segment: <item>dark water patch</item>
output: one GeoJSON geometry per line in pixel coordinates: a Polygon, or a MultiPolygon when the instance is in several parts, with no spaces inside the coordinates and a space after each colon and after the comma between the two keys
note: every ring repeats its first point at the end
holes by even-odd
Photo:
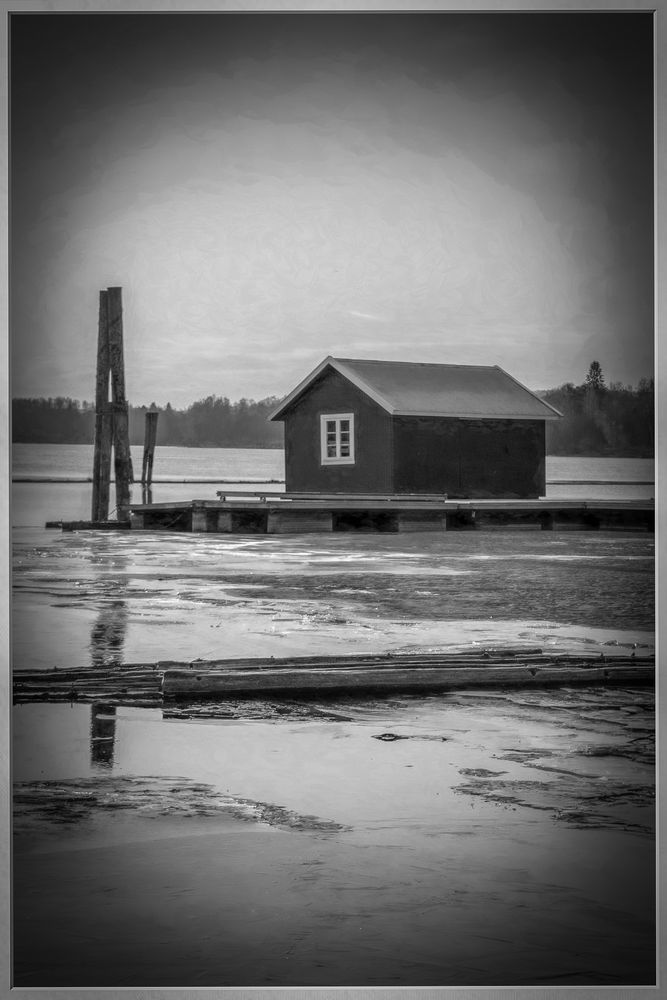
{"type": "Polygon", "coordinates": [[[467,777],[484,778],[498,777],[507,773],[507,771],[494,771],[483,768],[459,768],[459,773],[467,777]]]}
{"type": "Polygon", "coordinates": [[[555,815],[555,819],[572,828],[581,830],[588,829],[613,829],[623,832],[634,833],[642,835],[653,832],[652,827],[648,827],[644,824],[637,823],[617,818],[611,818],[602,814],[581,810],[560,810],[555,815]]]}
{"type": "Polygon", "coordinates": [[[502,752],[502,754],[495,755],[498,759],[521,763],[526,763],[531,761],[553,756],[556,751],[551,748],[516,749],[510,748],[502,752]]]}
{"type": "Polygon", "coordinates": [[[578,625],[623,629],[652,629],[654,625],[653,596],[654,585],[652,560],[564,560],[560,562],[537,562],[533,559],[501,557],[490,560],[452,559],[443,553],[439,562],[402,572],[398,565],[393,572],[365,572],[363,567],[351,574],[339,563],[338,572],[282,575],[237,575],[218,578],[218,585],[235,582],[241,597],[269,600],[327,601],[340,602],[347,590],[354,599],[357,614],[371,614],[385,618],[467,620],[490,617],[500,620],[540,620],[548,606],[552,619],[578,625]]]}
{"type": "Polygon", "coordinates": [[[384,742],[392,742],[402,740],[421,740],[441,742],[448,741],[448,737],[439,735],[383,733],[371,737],[384,742]]]}
{"type": "Polygon", "coordinates": [[[649,765],[653,765],[655,761],[655,743],[652,731],[649,735],[641,736],[619,745],[614,744],[581,746],[577,747],[577,754],[586,757],[602,758],[606,757],[626,759],[649,765]]]}
{"type": "Polygon", "coordinates": [[[33,577],[13,580],[13,588],[17,593],[50,596],[61,599],[73,598],[85,600],[86,604],[101,603],[105,601],[130,598],[137,601],[151,601],[157,598],[172,597],[172,591],[162,588],[141,588],[117,581],[109,582],[92,576],[80,581],[68,580],[54,575],[41,578],[33,577]]]}
{"type": "Polygon", "coordinates": [[[655,759],[654,737],[650,735],[639,739],[620,742],[616,744],[573,745],[565,748],[553,748],[510,749],[494,755],[495,759],[518,763],[534,768],[555,773],[575,773],[568,770],[545,764],[538,764],[537,761],[556,757],[563,761],[572,758],[611,758],[626,759],[638,764],[652,766],[655,759]]]}
{"type": "Polygon", "coordinates": [[[165,704],[163,708],[163,719],[203,720],[226,719],[232,720],[295,721],[310,720],[351,721],[352,716],[334,703],[330,708],[326,703],[286,700],[273,700],[261,698],[240,699],[227,697],[220,701],[176,702],[165,704]]]}
{"type": "Polygon", "coordinates": [[[108,812],[131,811],[144,818],[155,819],[166,817],[183,819],[232,817],[236,819],[265,824],[287,830],[338,832],[349,828],[333,821],[310,815],[303,815],[276,804],[261,802],[218,792],[213,786],[181,777],[162,777],[97,776],[92,778],[17,783],[14,787],[14,835],[39,832],[50,826],[70,826],[88,822],[95,816],[108,812]]]}
{"type": "Polygon", "coordinates": [[[483,707],[485,711],[494,708],[508,717],[518,718],[522,724],[529,722],[541,724],[546,720],[556,729],[580,731],[583,724],[593,732],[615,734],[629,741],[639,735],[650,735],[654,730],[654,694],[651,688],[592,685],[584,687],[560,687],[552,689],[499,689],[487,692],[477,691],[458,692],[457,697],[461,703],[483,707]]]}
{"type": "Polygon", "coordinates": [[[199,591],[178,591],[175,596],[178,600],[190,603],[209,606],[215,608],[223,608],[245,606],[249,603],[247,599],[241,598],[231,598],[224,596],[208,596],[199,591]]]}

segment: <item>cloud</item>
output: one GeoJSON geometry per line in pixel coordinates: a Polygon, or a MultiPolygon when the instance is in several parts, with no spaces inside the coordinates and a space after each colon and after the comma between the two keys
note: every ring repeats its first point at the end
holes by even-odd
{"type": "MultiPolygon", "coordinates": [[[[73,45],[71,109],[49,62],[58,48],[45,44],[42,82],[32,79],[34,60],[23,67],[36,108],[18,121],[24,145],[14,145],[15,192],[12,269],[14,394],[90,396],[93,383],[98,289],[117,283],[125,289],[128,386],[134,399],[168,397],[178,405],[210,393],[254,397],[279,391],[331,352],[391,358],[406,350],[413,359],[485,363],[490,354],[524,381],[542,386],[577,379],[586,343],[613,345],[614,379],[637,380],[650,364],[652,347],[650,247],[644,218],[618,223],[619,186],[608,163],[628,129],[610,96],[604,118],[605,76],[599,77],[594,117],[583,98],[551,80],[558,62],[564,80],[573,40],[555,39],[556,53],[530,64],[528,37],[538,19],[527,19],[510,59],[489,20],[448,20],[456,28],[439,36],[418,19],[404,19],[386,34],[374,30],[390,23],[380,15],[367,20],[363,42],[335,18],[336,43],[314,26],[323,20],[298,19],[300,36],[274,27],[258,42],[256,18],[234,41],[193,31],[186,41],[190,61],[185,72],[180,36],[162,37],[159,18],[114,70],[102,59],[90,80],[106,98],[81,102],[80,67],[73,45]],[[59,96],[48,115],[40,108],[51,85],[59,96]]],[[[87,74],[96,59],[93,42],[85,47],[87,74]]],[[[639,99],[629,92],[628,106],[633,113],[639,99]]]]}
{"type": "Polygon", "coordinates": [[[385,317],[370,313],[354,310],[348,310],[347,315],[353,316],[353,317],[371,321],[385,323],[389,321],[385,317]]]}

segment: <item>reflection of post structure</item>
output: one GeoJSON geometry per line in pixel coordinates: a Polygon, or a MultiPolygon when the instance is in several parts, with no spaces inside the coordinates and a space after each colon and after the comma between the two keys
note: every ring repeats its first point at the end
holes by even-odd
{"type": "MultiPolygon", "coordinates": [[[[92,628],[90,646],[92,664],[97,667],[104,667],[121,662],[127,626],[127,610],[124,600],[115,600],[102,608],[92,628]]],[[[116,714],[116,707],[94,702],[91,709],[90,738],[90,756],[92,766],[109,767],[113,766],[116,714]]]]}
{"type": "Polygon", "coordinates": [[[123,659],[123,649],[127,628],[128,611],[124,600],[114,600],[102,607],[91,631],[90,648],[92,665],[96,667],[104,667],[120,664],[123,659]]]}
{"type": "Polygon", "coordinates": [[[102,703],[94,703],[91,707],[90,736],[90,758],[92,766],[109,768],[113,767],[115,746],[116,712],[116,707],[102,703]]]}
{"type": "Polygon", "coordinates": [[[150,491],[152,484],[152,478],[154,454],[157,436],[157,428],[159,412],[150,410],[145,413],[145,427],[144,446],[142,470],[142,476],[141,480],[143,491],[150,491]]]}
{"type": "Polygon", "coordinates": [[[129,521],[130,487],[133,477],[129,439],[128,405],[125,396],[125,387],[122,328],[122,289],[117,286],[100,292],[96,389],[96,422],[93,478],[92,521],[102,521],[108,519],[110,454],[113,442],[117,517],[118,521],[129,521]],[[109,401],[109,375],[111,379],[112,401],[109,401]]]}

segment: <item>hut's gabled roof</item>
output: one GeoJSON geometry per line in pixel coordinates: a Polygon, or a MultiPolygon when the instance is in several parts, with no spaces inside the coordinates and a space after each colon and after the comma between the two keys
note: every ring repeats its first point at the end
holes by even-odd
{"type": "Polygon", "coordinates": [[[563,415],[498,366],[482,366],[327,358],[288,394],[268,417],[273,420],[283,419],[286,411],[328,367],[338,372],[392,415],[429,416],[492,419],[536,419],[553,420],[563,415]]]}

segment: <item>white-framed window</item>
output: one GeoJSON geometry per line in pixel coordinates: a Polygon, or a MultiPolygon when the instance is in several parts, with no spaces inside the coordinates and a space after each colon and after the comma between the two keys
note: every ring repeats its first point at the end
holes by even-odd
{"type": "Polygon", "coordinates": [[[320,415],[321,441],[321,461],[322,465],[345,464],[355,464],[354,439],[354,413],[339,413],[337,414],[324,414],[320,415]]]}

